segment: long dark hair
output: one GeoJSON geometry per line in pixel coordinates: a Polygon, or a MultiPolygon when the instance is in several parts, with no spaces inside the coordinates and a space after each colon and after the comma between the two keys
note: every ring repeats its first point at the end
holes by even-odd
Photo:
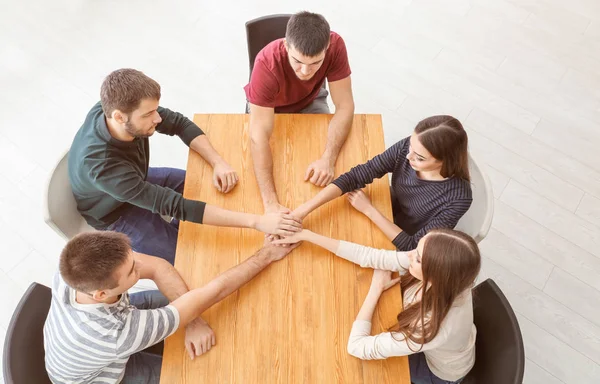
{"type": "MultiPolygon", "coordinates": [[[[426,236],[423,250],[422,263],[423,278],[421,288],[421,299],[407,306],[397,317],[397,324],[389,330],[393,332],[401,333],[411,349],[410,341],[422,346],[434,339],[438,333],[442,323],[457,297],[467,289],[472,287],[479,272],[481,261],[479,249],[473,238],[462,232],[449,229],[433,229],[426,236]]],[[[402,292],[421,282],[409,273],[401,277],[401,286],[402,292]]]]}
{"type": "Polygon", "coordinates": [[[420,143],[430,152],[432,156],[442,162],[441,175],[445,177],[455,176],[470,181],[468,162],[468,139],[467,134],[459,120],[451,116],[445,115],[438,115],[429,117],[419,122],[414,130],[420,143]]]}

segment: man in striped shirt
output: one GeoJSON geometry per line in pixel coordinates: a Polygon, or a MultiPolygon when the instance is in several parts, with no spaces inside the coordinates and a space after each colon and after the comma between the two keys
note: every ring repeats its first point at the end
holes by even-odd
{"type": "MultiPolygon", "coordinates": [[[[58,273],[54,279],[52,289],[52,302],[44,330],[45,358],[48,375],[53,383],[155,383],[159,382],[162,357],[142,351],[171,335],[180,327],[184,327],[199,317],[201,313],[249,281],[272,262],[284,258],[293,248],[277,247],[267,244],[250,258],[220,275],[203,287],[190,291],[174,268],[163,259],[133,252],[127,236],[116,232],[100,231],[81,234],[69,241],[61,254],[58,273]],[[129,295],[127,291],[141,278],[154,279],[160,291],[147,291],[129,295]]],[[[214,343],[214,336],[206,343],[190,343],[186,333],[186,346],[191,358],[209,350],[214,343]]]]}

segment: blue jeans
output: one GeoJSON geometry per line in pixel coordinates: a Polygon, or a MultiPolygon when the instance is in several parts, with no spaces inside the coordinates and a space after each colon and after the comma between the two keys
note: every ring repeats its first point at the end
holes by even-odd
{"type": "MultiPolygon", "coordinates": [[[[179,225],[179,221],[174,219],[168,224],[158,213],[154,213],[146,209],[131,205],[123,214],[119,219],[107,227],[107,230],[123,233],[129,236],[134,251],[162,258],[174,265],[179,225]]],[[[148,174],[146,180],[147,182],[169,188],[179,193],[183,193],[186,171],[172,168],[149,168],[148,174]]]]}
{"type": "Polygon", "coordinates": [[[449,381],[438,378],[435,374],[432,373],[427,363],[424,353],[421,352],[419,353],[408,355],[410,372],[411,382],[415,384],[459,384],[462,380],[462,378],[456,381],[449,381]]]}
{"type": "MultiPolygon", "coordinates": [[[[159,383],[162,363],[162,342],[141,352],[131,355],[127,363],[124,377],[121,383],[126,384],[150,384],[159,383]],[[161,352],[158,355],[155,351],[161,352]]],[[[150,290],[141,292],[130,294],[130,304],[139,309],[154,309],[163,307],[169,304],[168,299],[157,290],[150,290]]]]}

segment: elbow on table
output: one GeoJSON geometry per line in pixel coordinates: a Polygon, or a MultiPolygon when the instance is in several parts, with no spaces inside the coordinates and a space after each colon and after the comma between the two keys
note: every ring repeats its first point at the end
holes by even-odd
{"type": "Polygon", "coordinates": [[[365,355],[364,357],[364,352],[359,343],[351,339],[348,341],[347,350],[348,354],[349,354],[359,359],[363,360],[367,360],[368,359],[365,355]]]}

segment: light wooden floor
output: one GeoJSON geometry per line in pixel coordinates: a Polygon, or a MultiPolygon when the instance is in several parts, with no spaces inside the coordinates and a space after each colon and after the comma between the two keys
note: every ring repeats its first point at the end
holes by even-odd
{"type": "MultiPolygon", "coordinates": [[[[257,1],[132,1],[0,0],[0,245],[0,297],[4,305],[0,315],[0,340],[4,335],[13,309],[25,288],[34,280],[49,284],[63,243],[42,221],[42,196],[46,175],[62,151],[66,150],[90,107],[97,101],[102,78],[118,67],[132,67],[142,70],[162,84],[162,104],[191,116],[195,112],[243,112],[247,66],[244,21],[266,14],[296,12],[302,8],[323,13],[347,42],[358,113],[383,113],[387,146],[408,135],[418,120],[432,114],[453,114],[468,127],[472,154],[487,166],[497,203],[492,230],[481,246],[485,257],[482,277],[493,277],[505,292],[518,315],[526,345],[526,383],[600,383],[600,85],[600,2],[594,0],[374,0],[366,3],[357,0],[257,1]]],[[[187,150],[179,140],[167,137],[152,137],[152,165],[185,167],[187,150]]]]}

